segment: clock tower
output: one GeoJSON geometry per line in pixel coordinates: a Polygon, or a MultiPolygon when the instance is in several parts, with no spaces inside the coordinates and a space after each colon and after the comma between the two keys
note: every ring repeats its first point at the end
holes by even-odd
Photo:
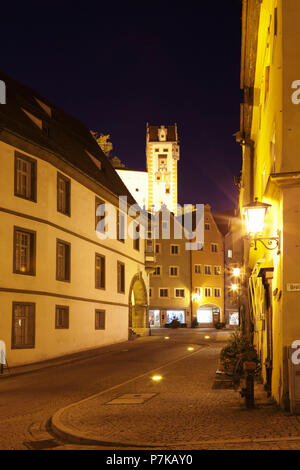
{"type": "Polygon", "coordinates": [[[166,205],[170,211],[177,215],[177,197],[178,193],[177,186],[177,163],[179,159],[179,147],[177,129],[177,124],[169,126],[152,126],[147,123],[146,142],[146,161],[148,176],[148,210],[154,212],[160,209],[162,204],[166,205]]]}

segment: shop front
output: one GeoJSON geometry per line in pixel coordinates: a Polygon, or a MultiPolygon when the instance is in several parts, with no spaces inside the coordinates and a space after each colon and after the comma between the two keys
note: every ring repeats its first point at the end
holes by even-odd
{"type": "Polygon", "coordinates": [[[151,327],[162,327],[167,323],[171,323],[173,319],[174,320],[176,319],[177,320],[181,323],[186,323],[186,314],[185,309],[150,309],[149,312],[149,322],[151,327]]]}
{"type": "Polygon", "coordinates": [[[197,318],[198,326],[200,327],[209,328],[213,327],[216,323],[220,321],[220,308],[216,306],[211,305],[208,305],[204,306],[198,307],[197,312],[197,318]]]}

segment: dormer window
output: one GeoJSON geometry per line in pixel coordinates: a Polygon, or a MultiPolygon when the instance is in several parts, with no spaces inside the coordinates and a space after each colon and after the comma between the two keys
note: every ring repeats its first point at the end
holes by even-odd
{"type": "Polygon", "coordinates": [[[49,117],[52,117],[52,111],[50,107],[43,102],[37,98],[35,98],[36,101],[44,111],[49,117]]]}
{"type": "Polygon", "coordinates": [[[102,168],[101,161],[99,160],[90,153],[89,151],[85,150],[86,153],[93,162],[98,169],[101,170],[102,168]]]}

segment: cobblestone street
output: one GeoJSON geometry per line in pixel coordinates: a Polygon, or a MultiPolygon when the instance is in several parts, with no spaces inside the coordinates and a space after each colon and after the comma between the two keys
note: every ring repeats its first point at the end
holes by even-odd
{"type": "Polygon", "coordinates": [[[169,331],[170,340],[164,340],[165,331],[158,329],[152,337],[112,346],[99,351],[97,355],[73,362],[1,380],[0,385],[1,392],[0,415],[1,449],[90,449],[147,448],[151,449],[266,450],[300,449],[300,419],[281,410],[268,400],[260,385],[256,391],[256,408],[248,411],[238,392],[231,389],[212,389],[220,349],[224,343],[220,332],[212,332],[208,341],[199,330],[169,331]],[[148,393],[145,401],[121,404],[107,403],[131,393],[137,398],[148,393]],[[150,380],[154,373],[163,376],[161,381],[150,380]],[[51,431],[47,422],[52,416],[54,425],[51,431]],[[194,347],[193,351],[188,351],[187,347],[194,347]]]}

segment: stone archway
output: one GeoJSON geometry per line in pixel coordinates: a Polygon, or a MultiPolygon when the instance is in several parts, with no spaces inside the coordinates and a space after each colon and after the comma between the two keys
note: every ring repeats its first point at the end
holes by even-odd
{"type": "Polygon", "coordinates": [[[147,291],[146,286],[141,273],[137,273],[133,278],[130,285],[129,292],[129,329],[138,334],[142,336],[146,336],[148,332],[149,327],[148,310],[147,291]]]}

